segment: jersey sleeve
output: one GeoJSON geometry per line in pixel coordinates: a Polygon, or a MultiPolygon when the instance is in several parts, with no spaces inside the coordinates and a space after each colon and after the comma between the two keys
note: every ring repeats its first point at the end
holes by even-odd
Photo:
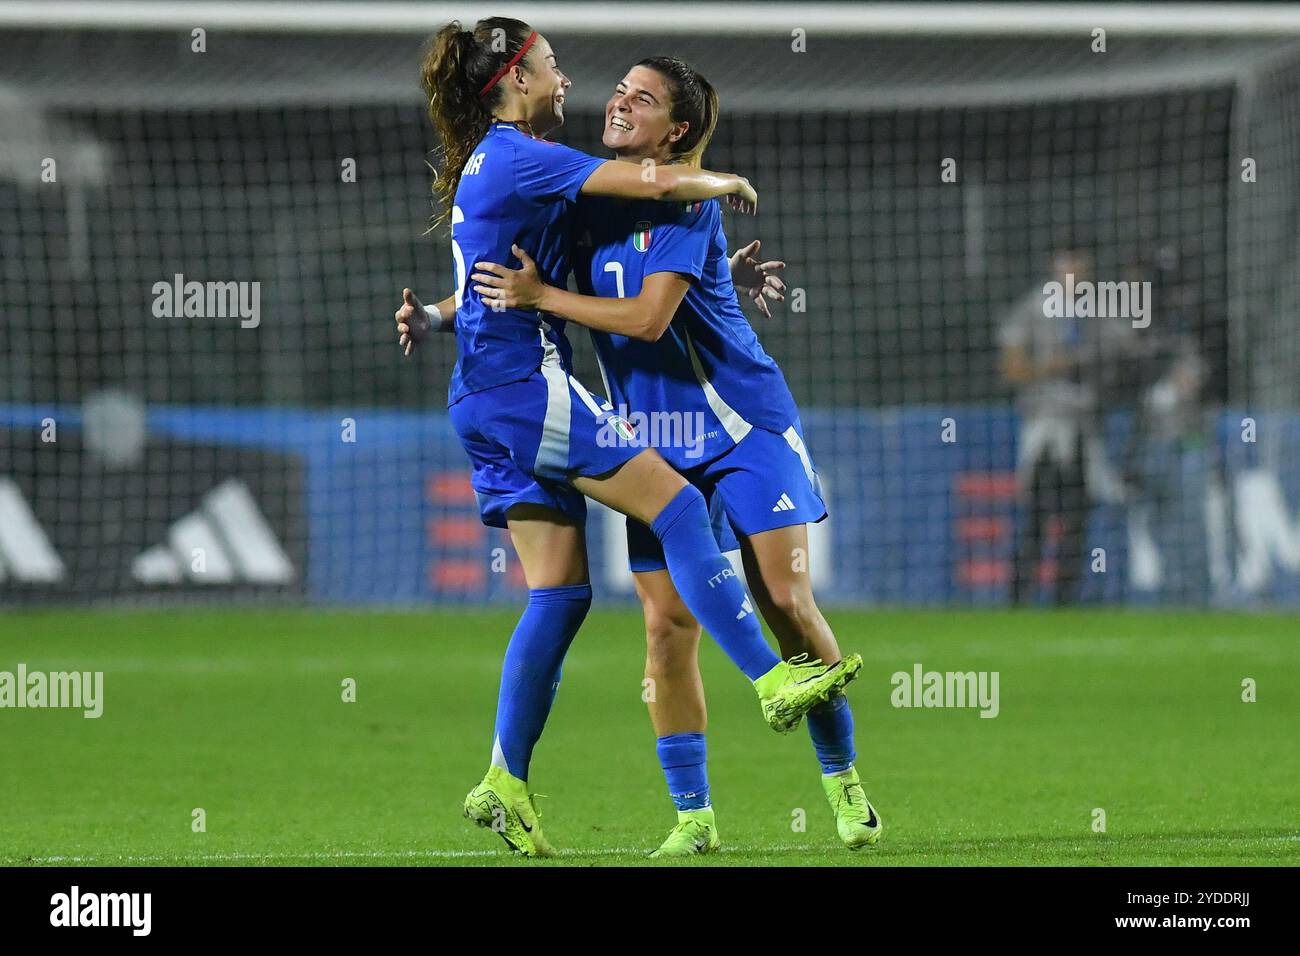
{"type": "Polygon", "coordinates": [[[715,200],[694,204],[675,221],[654,225],[644,269],[644,276],[659,272],[674,272],[689,275],[697,279],[701,278],[713,235],[720,223],[720,206],[715,200]]]}
{"type": "Polygon", "coordinates": [[[594,171],[609,160],[594,157],[561,144],[521,137],[515,142],[516,158],[515,166],[516,190],[524,198],[536,201],[545,201],[562,198],[575,202],[582,186],[594,171]]]}

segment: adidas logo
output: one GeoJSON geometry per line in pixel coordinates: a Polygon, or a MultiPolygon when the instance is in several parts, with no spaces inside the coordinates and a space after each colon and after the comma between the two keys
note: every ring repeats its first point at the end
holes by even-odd
{"type": "Polygon", "coordinates": [[[795,510],[796,506],[786,493],[782,493],[781,497],[771,509],[772,512],[778,512],[795,510]]]}
{"type": "Polygon", "coordinates": [[[0,478],[0,582],[10,576],[21,582],[53,583],[61,581],[65,576],[65,568],[16,483],[6,478],[0,478]]]}
{"type": "Polygon", "coordinates": [[[175,584],[187,579],[194,584],[229,584],[239,582],[263,584],[284,584],[293,580],[295,573],[292,564],[272,532],[246,485],[237,479],[229,479],[207,494],[197,509],[176,521],[170,529],[167,542],[142,552],[132,563],[132,576],[144,584],[175,584]]]}
{"type": "Polygon", "coordinates": [[[748,596],[743,599],[741,609],[736,616],[736,620],[742,620],[754,611],[748,596]]]}

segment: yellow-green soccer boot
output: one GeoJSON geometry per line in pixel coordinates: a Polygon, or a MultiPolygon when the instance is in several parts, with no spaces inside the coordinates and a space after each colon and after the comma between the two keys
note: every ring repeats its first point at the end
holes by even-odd
{"type": "Polygon", "coordinates": [[[552,857],[558,854],[544,837],[534,801],[527,791],[527,783],[512,776],[503,767],[491,766],[482,782],[467,794],[464,804],[464,815],[479,826],[489,828],[500,835],[511,849],[527,857],[552,857]]]}
{"type": "Polygon", "coordinates": [[[716,826],[712,807],[698,810],[678,811],[678,822],[661,846],[649,855],[651,859],[678,858],[705,854],[717,851],[721,845],[716,826]]]}
{"type": "Polygon", "coordinates": [[[849,654],[833,665],[825,665],[819,660],[808,661],[805,653],[785,662],[781,662],[754,681],[764,716],[769,726],[779,733],[788,733],[796,727],[807,712],[840,691],[856,676],[862,665],[862,657],[857,654],[849,654]]]}
{"type": "Polygon", "coordinates": [[[880,840],[883,830],[882,821],[867,797],[860,781],[856,768],[852,767],[842,773],[822,777],[822,784],[835,817],[839,836],[846,846],[855,850],[867,846],[873,846],[880,840]]]}

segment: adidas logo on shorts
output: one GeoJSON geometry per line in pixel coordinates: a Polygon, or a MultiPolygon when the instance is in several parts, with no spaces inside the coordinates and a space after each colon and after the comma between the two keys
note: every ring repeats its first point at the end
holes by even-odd
{"type": "Polygon", "coordinates": [[[787,494],[783,493],[777,503],[772,507],[771,512],[777,512],[795,510],[796,507],[787,494]]]}

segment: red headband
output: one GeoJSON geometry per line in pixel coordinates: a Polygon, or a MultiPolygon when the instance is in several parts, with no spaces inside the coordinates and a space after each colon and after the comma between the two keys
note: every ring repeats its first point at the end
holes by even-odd
{"type": "Polygon", "coordinates": [[[533,31],[518,51],[492,78],[480,91],[478,95],[480,98],[487,94],[503,76],[507,73],[521,60],[538,36],[537,32],[533,31]]]}

